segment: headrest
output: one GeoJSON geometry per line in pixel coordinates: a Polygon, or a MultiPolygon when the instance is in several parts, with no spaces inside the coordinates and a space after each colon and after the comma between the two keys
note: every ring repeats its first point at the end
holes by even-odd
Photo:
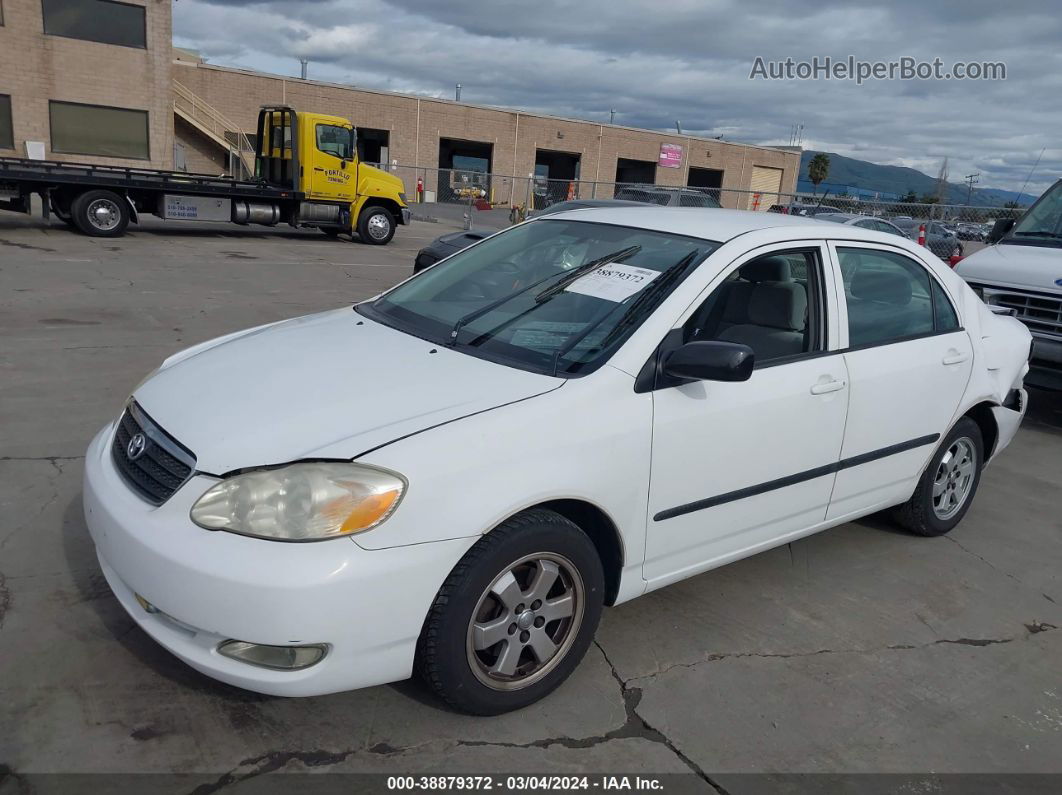
{"type": "Polygon", "coordinates": [[[905,306],[910,302],[912,295],[910,279],[904,274],[890,271],[878,271],[865,268],[860,268],[853,277],[850,290],[853,297],[860,299],[879,302],[897,306],[905,306]]]}
{"type": "Polygon", "coordinates": [[[740,267],[739,274],[744,280],[755,283],[762,282],[787,282],[792,280],[790,264],[787,260],[781,257],[767,256],[752,261],[740,267]]]}
{"type": "Polygon", "coordinates": [[[752,291],[748,310],[749,322],[755,325],[795,331],[803,331],[806,325],[807,305],[807,297],[804,288],[795,282],[765,282],[756,285],[752,291]]]}

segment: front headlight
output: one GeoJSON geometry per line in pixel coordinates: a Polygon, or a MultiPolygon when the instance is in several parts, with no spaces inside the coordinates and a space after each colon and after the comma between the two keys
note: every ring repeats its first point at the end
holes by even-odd
{"type": "Polygon", "coordinates": [[[193,505],[190,515],[193,522],[206,529],[226,531],[256,537],[288,541],[316,541],[364,532],[377,526],[392,514],[406,489],[406,481],[395,473],[359,464],[321,462],[317,463],[298,463],[276,469],[250,472],[228,478],[214,485],[193,505]]]}

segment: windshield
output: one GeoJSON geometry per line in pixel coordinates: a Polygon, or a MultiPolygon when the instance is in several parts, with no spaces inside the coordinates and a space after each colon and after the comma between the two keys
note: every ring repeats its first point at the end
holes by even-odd
{"type": "Polygon", "coordinates": [[[717,243],[671,234],[591,222],[544,219],[517,226],[455,255],[374,300],[357,306],[357,311],[408,333],[501,363],[548,374],[581,375],[599,367],[680,280],[717,247],[717,243]]]}
{"type": "Polygon", "coordinates": [[[1008,242],[1050,242],[1057,245],[1062,236],[1062,180],[1047,191],[1014,226],[1008,238],[1008,242]]]}

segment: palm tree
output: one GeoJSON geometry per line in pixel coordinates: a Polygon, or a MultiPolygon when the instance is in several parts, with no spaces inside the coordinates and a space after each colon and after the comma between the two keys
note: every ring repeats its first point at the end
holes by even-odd
{"type": "MultiPolygon", "coordinates": [[[[808,166],[808,178],[812,183],[816,190],[820,183],[826,180],[829,173],[830,161],[828,155],[821,153],[817,153],[810,160],[808,166]]],[[[814,196],[815,190],[812,191],[814,196]]]]}

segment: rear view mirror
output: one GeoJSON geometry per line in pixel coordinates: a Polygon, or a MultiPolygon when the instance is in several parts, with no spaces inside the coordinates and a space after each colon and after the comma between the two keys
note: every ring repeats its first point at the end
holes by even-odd
{"type": "Polygon", "coordinates": [[[675,378],[732,382],[744,381],[750,378],[754,363],[754,352],[747,345],[718,341],[695,341],[687,343],[670,354],[665,361],[663,367],[664,373],[675,378]]]}
{"type": "Polygon", "coordinates": [[[994,223],[986,239],[987,244],[995,244],[1007,234],[1013,227],[1015,223],[1015,219],[997,219],[994,223]]]}

